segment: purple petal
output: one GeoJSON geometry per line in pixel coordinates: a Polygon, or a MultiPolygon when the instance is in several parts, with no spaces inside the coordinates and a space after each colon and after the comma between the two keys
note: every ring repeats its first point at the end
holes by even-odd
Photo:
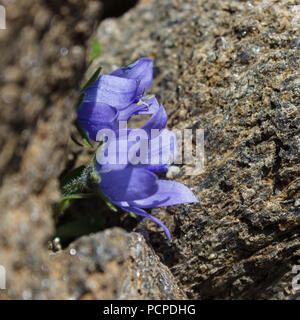
{"type": "Polygon", "coordinates": [[[193,193],[189,188],[182,184],[174,181],[162,180],[158,180],[158,191],[149,197],[144,199],[133,201],[129,204],[142,208],[148,208],[164,206],[169,206],[186,203],[197,203],[199,202],[196,198],[193,193]]]}
{"type": "MultiPolygon", "coordinates": [[[[148,155],[148,163],[146,157],[146,163],[138,166],[144,167],[151,171],[156,172],[163,172],[167,171],[165,165],[169,163],[171,158],[172,162],[177,158],[177,150],[176,135],[168,130],[161,131],[161,129],[165,128],[167,120],[167,113],[162,105],[158,108],[158,104],[156,99],[152,97],[149,109],[145,111],[138,110],[131,106],[127,114],[127,108],[119,113],[125,117],[121,120],[124,120],[129,117],[134,113],[139,114],[156,111],[154,115],[147,121],[141,129],[147,133],[148,137],[147,139],[141,139],[137,144],[137,149],[140,149],[142,145],[147,144],[148,155]],[[156,128],[155,132],[151,130],[156,128]]],[[[127,135],[131,132],[133,137],[138,130],[139,129],[127,129],[127,135]]],[[[133,143],[128,142],[127,149],[128,151],[133,143]]],[[[122,141],[117,141],[121,146],[122,150],[122,141]]],[[[129,163],[131,162],[129,158],[129,163]]]]}
{"type": "Polygon", "coordinates": [[[150,138],[151,134],[151,130],[154,129],[158,129],[160,130],[165,128],[167,123],[167,114],[165,109],[162,104],[159,108],[158,110],[142,127],[142,129],[146,131],[148,134],[150,138]]]}
{"type": "Polygon", "coordinates": [[[141,111],[147,110],[147,107],[143,105],[138,105],[134,103],[135,104],[132,104],[126,108],[122,110],[120,110],[120,112],[118,120],[121,121],[127,121],[134,116],[140,114],[141,111]]]}
{"type": "Polygon", "coordinates": [[[166,165],[173,163],[177,156],[177,152],[176,135],[172,132],[168,130],[159,131],[160,134],[155,137],[154,139],[150,139],[149,136],[144,133],[144,137],[138,132],[142,129],[130,129],[131,136],[127,143],[127,147],[123,140],[118,139],[117,144],[118,146],[117,153],[121,154],[125,154],[127,152],[128,156],[127,165],[131,166],[143,168],[153,172],[166,172],[167,170],[166,165]],[[135,136],[140,137],[140,141],[132,140],[135,136]],[[142,162],[137,162],[136,154],[139,153],[140,159],[138,159],[142,162]]]}
{"type": "Polygon", "coordinates": [[[119,117],[118,120],[121,121],[127,121],[131,118],[136,115],[151,114],[155,114],[159,109],[159,105],[156,99],[157,98],[153,98],[149,99],[143,100],[146,104],[143,104],[139,105],[135,103],[120,111],[119,117]],[[149,105],[149,109],[147,105],[147,103],[149,105]]]}
{"type": "Polygon", "coordinates": [[[149,219],[153,221],[163,228],[164,231],[168,239],[168,241],[171,241],[171,235],[169,229],[157,218],[149,214],[145,211],[139,208],[131,206],[127,207],[124,207],[120,206],[123,210],[128,212],[129,211],[135,214],[149,219]]]}
{"type": "Polygon", "coordinates": [[[172,164],[176,158],[178,154],[176,135],[171,130],[164,129],[159,135],[155,134],[150,137],[152,138],[149,142],[149,153],[148,164],[152,167],[146,168],[152,171],[156,170],[156,167],[160,167],[164,166],[168,164],[172,164]],[[153,169],[150,168],[153,167],[153,169]]]}
{"type": "Polygon", "coordinates": [[[117,125],[118,111],[114,108],[106,104],[97,102],[89,102],[83,101],[80,105],[77,110],[77,118],[78,122],[82,128],[86,133],[90,139],[96,140],[97,132],[102,129],[107,128],[115,129],[117,125]]]}
{"type": "Polygon", "coordinates": [[[98,149],[96,159],[96,167],[99,173],[114,170],[119,170],[124,169],[128,166],[129,162],[128,155],[129,150],[136,142],[132,141],[128,141],[128,134],[129,130],[125,131],[115,131],[114,137],[109,140],[105,145],[103,145],[98,149]]]}
{"type": "Polygon", "coordinates": [[[137,168],[128,168],[128,169],[113,171],[105,173],[100,173],[101,180],[99,186],[104,194],[109,197],[113,201],[129,201],[146,198],[150,196],[156,192],[158,188],[157,183],[158,178],[155,174],[149,171],[143,169],[137,168]]]}
{"type": "Polygon", "coordinates": [[[114,76],[110,75],[101,75],[97,81],[92,84],[89,88],[84,91],[85,94],[84,101],[102,102],[121,110],[125,108],[131,104],[136,100],[139,82],[133,79],[127,79],[114,76]]]}
{"type": "Polygon", "coordinates": [[[148,170],[152,172],[168,172],[168,168],[167,165],[163,164],[159,165],[153,165],[149,164],[151,165],[146,165],[142,166],[143,168],[148,170]]]}
{"type": "Polygon", "coordinates": [[[151,59],[147,58],[141,58],[127,67],[123,67],[118,69],[111,73],[111,75],[123,78],[130,79],[138,80],[139,82],[138,90],[137,91],[137,95],[141,95],[150,88],[153,76],[153,62],[151,59]]]}

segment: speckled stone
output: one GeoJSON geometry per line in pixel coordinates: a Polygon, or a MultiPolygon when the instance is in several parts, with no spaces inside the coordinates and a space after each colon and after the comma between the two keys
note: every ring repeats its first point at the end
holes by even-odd
{"type": "Polygon", "coordinates": [[[299,67],[299,29],[294,21],[298,1],[255,1],[153,0],[142,0],[137,7],[118,19],[109,19],[103,22],[98,31],[98,36],[103,48],[103,52],[98,62],[102,64],[106,73],[143,56],[153,57],[155,65],[152,90],[166,107],[169,117],[169,128],[180,128],[205,129],[205,170],[200,176],[183,176],[178,180],[190,186],[200,200],[200,205],[186,205],[153,212],[171,228],[173,239],[172,247],[165,245],[161,231],[151,223],[147,223],[153,247],[162,255],[190,298],[238,298],[294,299],[296,294],[292,287],[292,266],[300,264],[299,215],[300,160],[299,113],[300,96],[299,67]]]}
{"type": "Polygon", "coordinates": [[[56,298],[87,299],[158,299],[185,299],[186,297],[182,290],[177,285],[173,275],[165,265],[161,263],[160,259],[151,248],[147,245],[143,236],[137,233],[133,233],[129,234],[123,230],[118,228],[113,228],[93,235],[82,237],[71,244],[66,250],[53,254],[51,257],[50,269],[54,280],[56,284],[55,290],[56,298]]]}

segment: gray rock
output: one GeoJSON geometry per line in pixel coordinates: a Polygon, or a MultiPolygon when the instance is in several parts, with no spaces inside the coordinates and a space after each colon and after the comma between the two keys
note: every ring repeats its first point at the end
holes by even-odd
{"type": "Polygon", "coordinates": [[[88,299],[181,299],[187,298],[180,288],[179,289],[173,276],[166,266],[160,262],[160,260],[153,250],[146,243],[142,235],[135,233],[129,234],[123,230],[118,228],[113,228],[103,232],[80,238],[73,243],[65,250],[52,255],[50,266],[52,277],[56,284],[55,293],[59,295],[55,298],[88,299]]]}

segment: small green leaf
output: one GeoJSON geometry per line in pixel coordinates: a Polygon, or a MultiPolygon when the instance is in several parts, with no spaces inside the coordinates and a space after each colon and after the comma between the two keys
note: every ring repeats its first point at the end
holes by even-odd
{"type": "Polygon", "coordinates": [[[83,87],[80,91],[82,92],[90,87],[98,78],[102,69],[101,65],[100,67],[98,67],[91,77],[83,87]]]}
{"type": "Polygon", "coordinates": [[[66,196],[65,196],[60,200],[63,201],[76,199],[80,199],[91,198],[95,197],[95,194],[71,194],[66,196]]]}
{"type": "Polygon", "coordinates": [[[101,189],[96,190],[98,191],[98,193],[102,199],[103,199],[106,204],[112,211],[117,212],[118,210],[110,201],[100,190],[101,189]]]}
{"type": "Polygon", "coordinates": [[[93,148],[93,146],[87,138],[83,138],[83,141],[86,146],[90,148],[93,148]]]}
{"type": "Polygon", "coordinates": [[[77,120],[74,123],[74,124],[78,131],[82,139],[83,143],[87,146],[91,148],[93,148],[93,146],[90,141],[86,134],[79,124],[77,120]]]}
{"type": "Polygon", "coordinates": [[[77,199],[81,199],[92,198],[97,197],[97,194],[91,193],[87,194],[71,194],[63,197],[60,202],[56,207],[55,210],[55,216],[59,215],[61,213],[67,209],[70,205],[71,204],[71,200],[77,199]]]}
{"type": "Polygon", "coordinates": [[[106,204],[112,211],[117,212],[118,210],[109,200],[104,202],[106,203],[106,204]]]}
{"type": "Polygon", "coordinates": [[[94,183],[98,183],[102,180],[101,179],[97,171],[96,166],[96,159],[97,161],[96,153],[95,153],[92,160],[92,169],[91,176],[93,179],[94,183]]]}
{"type": "Polygon", "coordinates": [[[81,176],[86,167],[82,165],[83,166],[80,166],[71,171],[66,174],[60,179],[60,184],[62,189],[66,184],[67,184],[71,182],[72,180],[76,179],[76,178],[81,176]]]}
{"type": "Polygon", "coordinates": [[[98,183],[102,180],[101,179],[95,170],[94,169],[91,173],[91,177],[92,177],[94,182],[97,183],[98,183]]]}
{"type": "Polygon", "coordinates": [[[90,57],[90,61],[92,61],[98,57],[101,53],[102,49],[100,42],[99,43],[98,39],[94,39],[92,45],[90,57]]]}
{"type": "Polygon", "coordinates": [[[129,211],[126,212],[133,218],[137,218],[137,216],[133,213],[129,211]]]}
{"type": "Polygon", "coordinates": [[[57,215],[64,211],[70,206],[71,202],[71,200],[69,199],[64,199],[66,200],[61,200],[61,202],[56,206],[55,211],[55,215],[57,215]]]}
{"type": "Polygon", "coordinates": [[[71,134],[71,140],[76,144],[82,147],[83,145],[77,140],[76,136],[72,133],[71,134]]]}

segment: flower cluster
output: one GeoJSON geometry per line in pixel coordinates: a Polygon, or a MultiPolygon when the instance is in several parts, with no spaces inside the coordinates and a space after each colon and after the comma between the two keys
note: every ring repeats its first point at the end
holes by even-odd
{"type": "Polygon", "coordinates": [[[102,75],[84,91],[84,97],[77,111],[77,121],[90,140],[99,141],[99,133],[106,129],[112,130],[115,134],[107,145],[114,145],[116,151],[109,154],[107,159],[114,158],[114,161],[100,161],[107,157],[104,152],[99,153],[95,166],[99,179],[98,185],[102,193],[115,205],[128,212],[151,219],[163,228],[169,240],[171,239],[169,230],[160,220],[146,212],[144,209],[163,206],[169,206],[178,204],[198,202],[191,190],[182,184],[174,181],[159,179],[155,172],[167,172],[171,161],[175,159],[177,154],[176,137],[171,131],[165,129],[167,121],[167,114],[164,107],[160,105],[155,97],[145,95],[151,84],[153,76],[153,63],[151,59],[142,58],[127,67],[120,68],[108,75],[102,75]],[[147,114],[152,116],[141,127],[147,135],[136,142],[128,141],[128,136],[133,134],[139,129],[127,128],[122,131],[119,127],[120,121],[128,121],[134,116],[147,114]],[[132,159],[135,154],[129,153],[134,144],[140,147],[146,143],[147,147],[146,157],[148,161],[136,164],[132,159]],[[150,162],[154,155],[158,156],[160,163],[150,162]],[[152,139],[161,139],[161,143],[152,145],[152,139]],[[168,157],[163,156],[165,150],[169,151],[168,157]],[[126,161],[118,161],[125,155],[126,161]],[[156,134],[152,135],[153,129],[156,134]]]}

